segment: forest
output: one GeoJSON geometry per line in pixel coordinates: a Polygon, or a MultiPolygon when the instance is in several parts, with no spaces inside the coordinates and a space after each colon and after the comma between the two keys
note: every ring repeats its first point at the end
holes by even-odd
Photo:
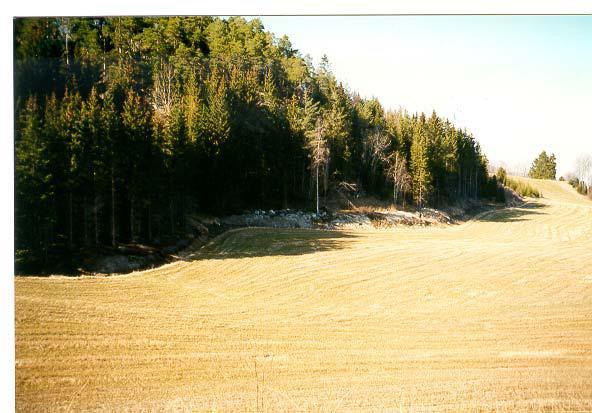
{"type": "Polygon", "coordinates": [[[500,196],[494,177],[487,176],[487,161],[474,135],[436,114],[411,114],[403,109],[385,110],[376,98],[364,98],[338,81],[325,57],[315,68],[310,58],[294,48],[287,37],[275,38],[258,19],[203,17],[116,17],[108,18],[26,18],[14,20],[15,190],[15,249],[41,254],[55,248],[69,251],[78,248],[125,243],[164,243],[185,233],[187,216],[196,212],[222,214],[252,208],[315,208],[317,186],[321,204],[339,185],[352,185],[375,197],[409,205],[440,207],[462,199],[500,196]]]}

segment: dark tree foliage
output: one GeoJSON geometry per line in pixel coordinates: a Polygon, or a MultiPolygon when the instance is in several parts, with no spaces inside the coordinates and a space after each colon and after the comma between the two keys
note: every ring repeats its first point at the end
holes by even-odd
{"type": "Polygon", "coordinates": [[[326,58],[316,70],[291,44],[287,36],[277,40],[257,19],[197,17],[138,18],[134,17],[88,18],[20,18],[14,22],[16,194],[16,247],[43,254],[52,248],[75,248],[133,242],[165,242],[186,234],[188,215],[198,212],[221,214],[252,207],[314,207],[316,172],[318,168],[320,196],[326,197],[339,182],[355,183],[377,197],[392,197],[396,175],[408,179],[397,199],[422,205],[442,205],[463,198],[496,197],[487,174],[487,162],[473,136],[434,113],[428,118],[423,114],[410,115],[404,111],[386,112],[376,99],[364,99],[343,87],[334,77],[326,58]],[[312,138],[326,143],[325,157],[319,168],[313,167],[312,138]],[[393,175],[393,154],[404,168],[393,175]],[[322,123],[322,133],[314,130],[322,123]]]}

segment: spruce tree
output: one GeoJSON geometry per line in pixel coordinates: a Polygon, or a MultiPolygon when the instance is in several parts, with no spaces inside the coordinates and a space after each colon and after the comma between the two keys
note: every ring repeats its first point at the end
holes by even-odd
{"type": "Polygon", "coordinates": [[[542,151],[539,155],[533,162],[528,174],[530,178],[543,179],[555,179],[556,175],[556,159],[554,153],[550,156],[547,155],[546,151],[542,151]]]}
{"type": "Polygon", "coordinates": [[[429,145],[427,135],[422,124],[417,122],[414,130],[413,141],[411,147],[411,169],[413,177],[413,190],[414,198],[420,208],[424,207],[430,195],[432,179],[429,167],[429,145]]]}
{"type": "Polygon", "coordinates": [[[16,246],[21,247],[31,246],[35,250],[46,249],[48,241],[47,236],[50,206],[48,202],[54,194],[49,184],[51,180],[51,172],[48,168],[48,146],[44,137],[42,120],[39,112],[39,108],[35,97],[31,96],[26,102],[18,120],[18,126],[16,138],[15,159],[15,174],[16,200],[15,204],[16,228],[16,246]]]}

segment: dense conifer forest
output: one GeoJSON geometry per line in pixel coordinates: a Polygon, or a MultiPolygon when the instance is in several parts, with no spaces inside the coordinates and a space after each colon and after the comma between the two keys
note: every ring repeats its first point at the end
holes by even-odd
{"type": "Polygon", "coordinates": [[[250,208],[315,208],[317,182],[321,201],[341,184],[353,185],[376,197],[419,206],[442,206],[462,199],[496,195],[495,178],[488,178],[486,159],[473,135],[434,113],[428,115],[385,110],[377,99],[364,99],[336,79],[326,58],[316,67],[284,37],[276,38],[257,19],[201,17],[117,17],[109,18],[30,18],[14,20],[16,248],[40,253],[52,248],[73,249],[87,246],[139,242],[154,243],[176,238],[185,231],[186,219],[191,213],[228,213],[250,208]]]}

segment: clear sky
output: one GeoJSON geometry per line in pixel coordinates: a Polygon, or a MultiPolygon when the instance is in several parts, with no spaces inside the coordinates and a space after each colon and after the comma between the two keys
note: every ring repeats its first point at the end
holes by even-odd
{"type": "Polygon", "coordinates": [[[456,124],[473,132],[492,163],[504,162],[511,167],[527,167],[542,149],[558,156],[558,175],[570,171],[578,154],[592,152],[592,16],[334,16],[282,17],[261,17],[265,27],[278,37],[287,33],[295,47],[304,55],[309,53],[316,65],[323,54],[327,55],[337,78],[365,97],[377,97],[385,108],[403,107],[412,112],[419,111],[430,113],[433,109],[456,124]]]}

